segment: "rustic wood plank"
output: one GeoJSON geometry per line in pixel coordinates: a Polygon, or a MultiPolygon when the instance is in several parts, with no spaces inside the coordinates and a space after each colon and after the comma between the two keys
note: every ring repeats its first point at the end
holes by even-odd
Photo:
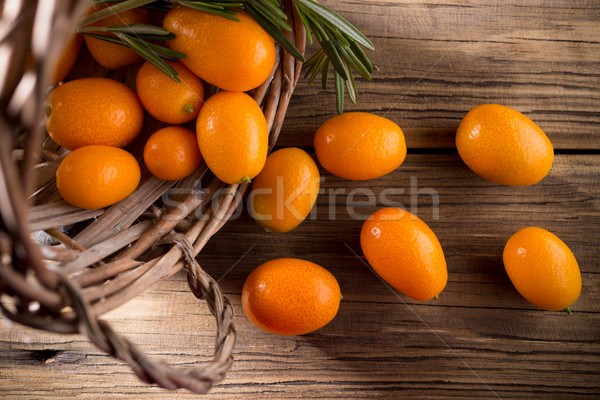
{"type": "MultiPolygon", "coordinates": [[[[345,109],[374,112],[396,121],[405,131],[410,156],[394,174],[368,182],[347,182],[325,173],[322,192],[312,216],[295,230],[285,235],[264,232],[244,211],[212,238],[198,259],[219,282],[234,305],[239,338],[232,370],[204,399],[315,399],[425,398],[600,399],[600,100],[600,4],[595,0],[505,0],[370,0],[322,0],[353,22],[374,41],[378,51],[370,53],[376,69],[371,81],[358,80],[360,103],[345,109]],[[260,263],[276,257],[301,257],[326,266],[339,280],[344,297],[338,316],[319,332],[299,337],[280,337],[260,331],[244,317],[239,296],[246,276],[260,263]],[[536,186],[518,188],[499,186],[477,177],[460,160],[454,149],[454,134],[463,115],[476,104],[498,102],[525,113],[543,128],[558,151],[552,172],[536,186]],[[450,274],[448,285],[437,300],[420,304],[387,288],[364,264],[358,238],[363,218],[382,205],[401,204],[414,211],[436,231],[444,249],[450,274]],[[533,224],[555,232],[573,249],[582,270],[583,290],[572,315],[539,311],[516,292],[505,274],[501,260],[502,247],[512,233],[533,224]],[[437,215],[433,206],[438,198],[440,206],[437,215]]],[[[80,335],[55,335],[16,326],[0,318],[0,397],[14,399],[114,398],[125,399],[198,399],[196,394],[160,390],[140,382],[124,364],[101,353],[80,335]]],[[[200,366],[212,356],[214,321],[205,304],[188,292],[185,275],[180,272],[105,317],[152,356],[179,366],[200,366]]],[[[313,135],[320,124],[335,114],[333,93],[300,84],[294,95],[278,146],[299,146],[311,151],[313,135]]],[[[110,76],[132,85],[135,68],[110,72],[97,66],[85,49],[70,77],[110,76]]],[[[147,120],[148,132],[163,126],[147,120]]],[[[142,143],[131,149],[139,156],[142,143]]]]}
{"type": "MultiPolygon", "coordinates": [[[[325,399],[366,398],[487,398],[520,399],[546,397],[552,399],[595,399],[600,395],[600,268],[598,241],[600,237],[600,155],[557,155],[552,173],[538,184],[530,187],[504,187],[485,181],[467,169],[456,154],[409,154],[404,164],[393,173],[369,182],[348,182],[324,173],[323,190],[313,217],[288,234],[265,233],[245,212],[228,224],[208,243],[198,260],[217,279],[234,306],[239,337],[233,368],[224,381],[203,397],[209,399],[252,398],[263,399],[321,398],[325,399]],[[365,216],[387,202],[403,203],[410,209],[411,190],[419,190],[417,214],[431,226],[441,241],[448,263],[450,282],[437,300],[421,303],[389,290],[364,264],[358,238],[362,221],[351,218],[345,206],[355,206],[357,214],[365,216]],[[344,297],[338,316],[328,325],[315,333],[299,337],[280,337],[259,330],[246,319],[241,308],[240,292],[246,277],[253,268],[272,257],[303,257],[327,267],[339,281],[344,297]],[[572,248],[581,266],[584,289],[571,314],[540,311],[525,301],[511,285],[500,262],[503,244],[513,232],[531,224],[551,229],[572,248]],[[439,197],[440,205],[437,221],[432,210],[434,190],[439,197]],[[380,197],[388,188],[403,189],[405,193],[380,197]],[[330,194],[336,190],[335,209],[330,220],[330,194]],[[369,189],[375,194],[377,205],[367,205],[369,189]]],[[[141,383],[123,364],[101,353],[79,335],[59,336],[5,324],[0,324],[0,384],[11,399],[48,398],[124,398],[171,399],[198,398],[186,392],[165,392],[141,383]]],[[[196,300],[186,287],[186,275],[178,273],[105,317],[154,357],[182,366],[200,366],[212,356],[214,322],[205,304],[196,300]]]]}
{"type": "MultiPolygon", "coordinates": [[[[376,67],[371,82],[358,79],[359,104],[355,106],[347,101],[347,110],[372,112],[392,119],[403,128],[409,147],[422,148],[454,147],[454,136],[461,119],[471,108],[484,103],[499,103],[519,110],[536,122],[547,134],[555,147],[561,149],[600,149],[600,5],[596,0],[558,1],[534,0],[525,2],[517,0],[412,1],[408,0],[340,1],[322,1],[338,10],[373,40],[377,51],[368,53],[376,67]]],[[[279,145],[288,146],[312,146],[312,136],[320,124],[335,114],[335,103],[331,90],[325,94],[317,83],[310,88],[300,82],[292,100],[279,145]]]]}

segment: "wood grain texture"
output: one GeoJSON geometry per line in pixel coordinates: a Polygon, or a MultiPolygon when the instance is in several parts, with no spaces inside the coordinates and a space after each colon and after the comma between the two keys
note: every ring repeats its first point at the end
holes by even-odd
{"type": "MultiPolygon", "coordinates": [[[[346,109],[373,112],[396,120],[405,132],[410,153],[402,166],[386,177],[366,182],[348,182],[323,172],[322,190],[310,218],[289,234],[266,233],[243,210],[210,241],[197,260],[220,284],[234,306],[238,338],[232,371],[202,399],[489,399],[600,399],[600,36],[600,4],[594,0],[420,1],[400,0],[342,1],[324,0],[372,38],[378,50],[370,54],[377,69],[371,82],[359,80],[360,104],[346,109]],[[479,178],[464,165],[454,150],[454,134],[462,116],[473,106],[486,102],[502,103],[524,112],[545,130],[557,150],[553,170],[541,183],[528,187],[502,187],[479,178]],[[250,271],[263,262],[276,257],[299,257],[321,264],[338,278],[344,297],[337,317],[316,333],[298,337],[275,336],[257,329],[245,318],[240,301],[241,288],[250,271]],[[358,242],[362,219],[386,204],[404,206],[426,221],[440,239],[449,266],[449,283],[438,299],[421,304],[388,288],[366,265],[358,242]],[[524,300],[514,289],[504,271],[501,258],[504,243],[516,231],[527,226],[539,226],[554,232],[572,248],[582,270],[583,290],[571,314],[541,311],[524,300]]],[[[183,391],[169,392],[141,383],[124,364],[103,354],[79,335],[59,336],[21,327],[0,319],[0,399],[196,399],[200,397],[183,391]]],[[[214,320],[205,304],[190,294],[184,274],[177,274],[105,316],[113,325],[154,357],[182,366],[196,366],[209,362],[214,344],[214,320]]],[[[294,96],[278,146],[300,146],[312,153],[312,136],[320,123],[335,114],[333,94],[300,85],[294,96]]],[[[114,72],[116,78],[132,74],[131,70],[114,72]]],[[[98,68],[91,73],[104,77],[107,72],[98,68]]]]}
{"type": "MultiPolygon", "coordinates": [[[[548,0],[396,1],[383,0],[365,1],[329,1],[324,3],[339,10],[373,40],[377,51],[368,53],[376,69],[370,82],[359,79],[359,104],[354,106],[348,100],[346,110],[365,111],[385,115],[399,124],[406,134],[408,147],[417,148],[454,148],[454,136],[461,119],[471,108],[484,103],[498,103],[514,108],[527,115],[545,131],[557,149],[600,149],[600,92],[598,88],[600,76],[600,6],[596,0],[552,1],[548,0]]],[[[317,84],[310,88],[300,84],[295,93],[279,144],[312,146],[312,136],[320,124],[336,112],[331,92],[325,94],[317,84]]]]}
{"type": "MultiPolygon", "coordinates": [[[[600,255],[597,247],[600,236],[600,155],[558,155],[552,173],[538,185],[519,188],[498,186],[479,178],[464,166],[456,154],[411,154],[396,172],[361,185],[324,174],[323,190],[312,218],[286,235],[264,232],[244,211],[211,240],[198,259],[233,302],[239,336],[233,369],[225,380],[204,397],[210,399],[250,398],[259,399],[328,398],[487,398],[520,399],[543,397],[593,399],[600,395],[600,255]],[[302,257],[327,267],[339,281],[344,297],[338,316],[322,330],[300,337],[280,337],[261,331],[244,318],[239,296],[245,278],[255,266],[274,257],[302,257]],[[440,239],[448,261],[449,283],[438,299],[424,303],[414,301],[390,289],[366,267],[358,239],[363,217],[384,204],[403,204],[411,210],[411,193],[418,192],[417,214],[429,224],[440,239]],[[511,285],[500,262],[503,245],[513,232],[530,224],[551,229],[572,248],[580,264],[583,280],[582,296],[573,306],[574,314],[540,311],[523,299],[511,285]],[[439,197],[439,214],[435,220],[433,193],[439,197]],[[375,203],[362,193],[373,192],[375,203]],[[328,200],[332,193],[337,193],[335,202],[328,200]]],[[[0,384],[10,399],[47,398],[145,398],[154,399],[197,398],[185,392],[164,392],[140,383],[123,364],[100,353],[79,336],[59,336],[3,325],[0,331],[0,384]]],[[[180,274],[158,285],[106,317],[118,329],[139,343],[150,355],[181,365],[195,365],[209,360],[214,324],[205,304],[197,301],[186,287],[185,276],[180,274]]]]}

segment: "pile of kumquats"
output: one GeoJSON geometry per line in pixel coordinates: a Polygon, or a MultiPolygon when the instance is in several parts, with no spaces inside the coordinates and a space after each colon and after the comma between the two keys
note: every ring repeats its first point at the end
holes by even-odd
{"type": "MultiPolygon", "coordinates": [[[[177,72],[180,82],[172,79],[154,65],[146,61],[138,70],[135,92],[121,82],[106,78],[82,78],[59,84],[48,96],[46,107],[46,130],[51,138],[69,151],[56,172],[56,187],[65,201],[76,207],[90,209],[107,207],[131,195],[141,180],[140,163],[125,149],[140,135],[145,112],[168,125],[151,135],[144,146],[143,163],[158,179],[177,180],[191,174],[203,160],[215,176],[229,184],[252,181],[253,201],[249,206],[250,214],[267,230],[283,233],[294,229],[309,215],[319,193],[319,168],[311,156],[299,148],[283,148],[268,155],[268,128],[262,109],[246,92],[266,81],[277,59],[274,39],[246,12],[238,13],[239,22],[177,5],[166,14],[162,25],[176,37],[165,42],[169,48],[187,54],[187,58],[167,64],[177,72]],[[203,81],[222,90],[206,99],[203,81]],[[195,120],[195,132],[181,125],[195,120]]],[[[242,305],[250,321],[266,331],[286,335],[306,334],[322,327],[335,317],[341,300],[340,288],[334,276],[319,265],[303,260],[288,258],[268,261],[252,271],[242,290],[242,305]]],[[[456,144],[460,157],[477,175],[501,185],[535,185],[551,170],[554,149],[544,132],[522,113],[500,105],[484,104],[468,112],[457,129],[456,144]]],[[[448,272],[442,248],[434,232],[418,217],[398,208],[382,208],[364,222],[359,240],[367,261],[384,280],[405,295],[421,302],[437,297],[446,285],[448,272]]],[[[320,126],[314,137],[315,154],[322,169],[347,180],[367,180],[380,177],[400,167],[407,153],[402,128],[386,118],[366,113],[354,112],[336,115],[320,126]]],[[[503,259],[507,274],[519,292],[530,302],[545,310],[566,310],[580,295],[581,277],[574,255],[558,237],[542,228],[530,227],[515,233],[506,243],[503,259]]],[[[132,49],[89,36],[74,35],[59,60],[53,83],[64,81],[84,43],[95,60],[105,68],[114,69],[144,62],[132,49]]],[[[102,26],[148,23],[147,11],[137,8],[100,20],[102,26]]]]}

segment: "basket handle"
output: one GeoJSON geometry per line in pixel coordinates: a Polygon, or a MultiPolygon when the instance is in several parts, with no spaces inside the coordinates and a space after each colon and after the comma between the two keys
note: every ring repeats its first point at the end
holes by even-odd
{"type": "Polygon", "coordinates": [[[120,334],[114,331],[108,323],[96,317],[77,284],[64,273],[58,272],[57,274],[70,304],[74,311],[78,331],[86,334],[90,341],[105,352],[127,363],[140,379],[148,383],[155,383],[164,388],[171,389],[185,388],[200,394],[208,392],[212,385],[222,380],[232,364],[233,358],[232,354],[236,339],[236,331],[232,321],[233,309],[228,299],[224,297],[218,283],[203,270],[193,255],[193,248],[183,235],[170,235],[168,240],[175,243],[183,250],[188,266],[188,281],[190,288],[196,297],[206,300],[211,312],[215,317],[217,327],[213,360],[209,365],[202,368],[174,368],[167,364],[153,360],[141,351],[136,345],[120,334]]]}

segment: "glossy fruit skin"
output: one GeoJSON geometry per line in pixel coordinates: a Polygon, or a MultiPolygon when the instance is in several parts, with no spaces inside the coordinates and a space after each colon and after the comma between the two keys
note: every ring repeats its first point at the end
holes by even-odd
{"type": "Polygon", "coordinates": [[[67,42],[63,51],[57,61],[52,78],[52,83],[56,84],[61,81],[64,80],[73,67],[79,55],[83,42],[83,38],[78,34],[73,34],[67,42]]]}
{"type": "Polygon", "coordinates": [[[182,82],[176,82],[149,62],[144,63],[138,72],[136,79],[136,90],[143,107],[155,118],[163,122],[176,125],[188,122],[197,117],[204,100],[204,89],[202,81],[180,62],[166,62],[177,72],[182,82]]]}
{"type": "Polygon", "coordinates": [[[484,104],[474,108],[463,118],[456,135],[456,145],[460,156],[467,166],[480,176],[495,183],[514,186],[520,186],[533,185],[545,177],[552,167],[554,153],[552,145],[544,132],[532,121],[520,112],[504,106],[495,104],[484,104]]]}
{"type": "Polygon", "coordinates": [[[248,319],[254,324],[265,331],[281,335],[300,335],[312,332],[324,326],[332,320],[338,312],[341,296],[339,284],[333,275],[323,267],[308,261],[292,258],[283,258],[269,261],[259,266],[248,276],[242,291],[242,305],[248,319]]]}
{"type": "Polygon", "coordinates": [[[96,144],[124,147],[130,144],[138,135],[142,129],[144,112],[136,94],[124,84],[110,79],[102,78],[83,78],[68,82],[54,89],[49,96],[47,103],[46,128],[52,139],[62,146],[70,150],[89,145],[96,144]]]}
{"type": "Polygon", "coordinates": [[[511,281],[517,290],[526,300],[540,308],[550,311],[564,310],[577,300],[581,291],[581,276],[578,264],[572,252],[562,240],[552,233],[544,229],[536,227],[527,227],[517,232],[507,241],[503,253],[503,260],[506,271],[511,281]]]}
{"type": "Polygon", "coordinates": [[[222,91],[210,97],[201,109],[197,121],[196,130],[199,148],[205,161],[210,170],[222,181],[231,184],[239,183],[253,179],[262,169],[265,163],[268,149],[268,133],[267,122],[261,109],[253,98],[242,92],[230,92],[222,91]]]}
{"type": "Polygon", "coordinates": [[[378,210],[367,219],[363,225],[360,237],[361,246],[366,259],[377,274],[385,281],[393,287],[414,300],[425,301],[435,297],[445,288],[447,281],[447,267],[442,248],[439,241],[434,233],[425,222],[409,212],[398,208],[390,207],[378,210]]]}
{"type": "Polygon", "coordinates": [[[201,161],[201,156],[195,133],[187,128],[176,126],[169,126],[161,129],[154,133],[148,140],[144,148],[144,161],[151,173],[160,179],[167,180],[176,180],[181,179],[189,175],[197,168],[201,161]]]}
{"type": "Polygon", "coordinates": [[[339,177],[350,180],[366,180],[380,177],[394,170],[400,166],[406,157],[406,147],[404,135],[400,127],[390,120],[373,114],[358,112],[351,112],[333,117],[321,125],[314,136],[314,144],[317,157],[321,166],[329,172],[339,177]]]}
{"type": "MultiPolygon", "coordinates": [[[[139,63],[144,59],[135,52],[127,47],[111,43],[98,39],[87,36],[84,37],[87,47],[94,59],[103,67],[111,70],[139,63]]],[[[130,24],[149,24],[149,19],[147,11],[141,8],[136,8],[113,15],[111,15],[101,20],[88,25],[89,27],[100,26],[116,26],[130,24]]],[[[99,4],[92,7],[88,14],[93,13],[108,6],[104,4],[99,4]]],[[[107,34],[100,32],[93,32],[100,34],[107,34]]]]}
{"type": "Polygon", "coordinates": [[[255,88],[262,84],[269,76],[275,64],[276,56],[275,44],[273,38],[251,17],[243,11],[236,15],[240,22],[231,21],[215,15],[180,6],[176,6],[166,14],[163,24],[164,28],[178,36],[174,39],[166,42],[170,48],[184,53],[188,56],[182,61],[188,68],[205,81],[224,90],[233,91],[247,91],[255,88]]]}
{"type": "Polygon", "coordinates": [[[76,207],[87,209],[103,208],[118,202],[132,193],[138,186],[141,175],[139,165],[134,157],[125,150],[111,146],[93,145],[79,148],[66,156],[57,169],[56,178],[56,184],[59,192],[67,202],[76,207]]]}
{"type": "Polygon", "coordinates": [[[284,233],[296,228],[309,214],[317,198],[320,186],[320,176],[317,165],[306,152],[298,148],[284,148],[271,153],[267,158],[264,168],[257,177],[253,180],[249,212],[257,222],[268,230],[284,233]]]}

